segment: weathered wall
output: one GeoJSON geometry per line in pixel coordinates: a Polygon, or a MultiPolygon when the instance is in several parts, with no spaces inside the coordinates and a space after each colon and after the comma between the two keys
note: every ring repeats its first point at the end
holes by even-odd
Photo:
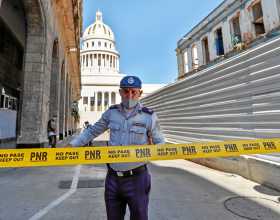
{"type": "MultiPolygon", "coordinates": [[[[192,45],[196,44],[198,48],[199,65],[203,65],[203,59],[204,61],[203,52],[201,49],[201,41],[204,37],[208,37],[210,58],[211,61],[215,60],[218,56],[216,50],[215,33],[218,28],[222,28],[223,36],[223,40],[225,55],[233,50],[232,36],[231,29],[231,19],[235,16],[239,14],[241,35],[243,41],[245,34],[251,34],[253,38],[256,38],[254,27],[252,23],[253,18],[252,17],[251,5],[257,1],[253,0],[239,1],[233,0],[229,0],[223,2],[220,6],[213,11],[187,34],[183,38],[178,41],[178,47],[177,51],[181,53],[177,53],[178,61],[180,61],[179,57],[182,55],[185,50],[192,47],[192,45]]],[[[263,17],[266,34],[280,26],[280,6],[279,0],[263,0],[261,1],[263,12],[263,17]]],[[[178,73],[179,77],[186,73],[183,67],[185,63],[181,63],[178,67],[178,73]]],[[[192,55],[191,50],[188,54],[189,60],[188,64],[190,72],[192,69],[192,61],[191,59],[192,55]]]]}

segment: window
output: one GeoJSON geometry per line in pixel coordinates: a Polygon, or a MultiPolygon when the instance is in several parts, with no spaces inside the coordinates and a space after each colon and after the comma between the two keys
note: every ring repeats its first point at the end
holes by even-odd
{"type": "Polygon", "coordinates": [[[255,4],[252,7],[253,20],[253,24],[255,29],[255,33],[257,37],[260,35],[264,34],[265,33],[265,29],[263,19],[263,13],[262,9],[261,2],[259,2],[255,4]]]}
{"type": "Polygon", "coordinates": [[[113,68],[115,68],[115,57],[113,57],[113,68]]]}
{"type": "Polygon", "coordinates": [[[231,21],[231,34],[232,44],[235,45],[241,42],[241,35],[240,24],[240,20],[239,16],[234,17],[231,21]]]}
{"type": "Polygon", "coordinates": [[[215,35],[216,50],[217,56],[219,56],[224,55],[224,51],[223,40],[222,28],[218,28],[215,33],[216,37],[215,35]]]}
{"type": "Polygon", "coordinates": [[[92,47],[94,47],[94,41],[92,41],[92,47]]]}
{"type": "Polygon", "coordinates": [[[104,45],[107,49],[107,43],[105,41],[104,45]]]}
{"type": "Polygon", "coordinates": [[[99,40],[98,44],[99,48],[101,46],[101,42],[99,40]]]}
{"type": "Polygon", "coordinates": [[[83,97],[83,104],[86,105],[88,104],[88,97],[83,97]]]}
{"type": "Polygon", "coordinates": [[[86,45],[87,49],[89,46],[89,44],[87,42],[86,45]]]}
{"type": "Polygon", "coordinates": [[[8,109],[12,110],[16,110],[18,109],[17,106],[17,98],[10,96],[6,94],[1,94],[0,99],[0,108],[8,109]]]}
{"type": "Polygon", "coordinates": [[[88,34],[92,33],[91,32],[91,26],[88,31],[88,34]]]}
{"type": "Polygon", "coordinates": [[[105,68],[105,54],[102,54],[103,65],[105,68]]]}
{"type": "Polygon", "coordinates": [[[202,39],[202,43],[203,57],[203,64],[208,64],[210,62],[210,58],[209,47],[208,38],[206,37],[202,39]]]}
{"type": "Polygon", "coordinates": [[[199,65],[198,52],[197,46],[195,45],[193,45],[192,48],[192,69],[197,69],[199,65]]]}

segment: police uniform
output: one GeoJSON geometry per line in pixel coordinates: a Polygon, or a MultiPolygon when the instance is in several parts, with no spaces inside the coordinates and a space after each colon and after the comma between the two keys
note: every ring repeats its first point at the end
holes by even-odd
{"type": "MultiPolygon", "coordinates": [[[[150,109],[145,107],[139,102],[133,109],[132,111],[127,112],[122,104],[114,105],[110,107],[94,125],[91,125],[86,129],[76,138],[70,143],[73,146],[80,146],[85,145],[91,140],[98,136],[108,129],[110,129],[110,135],[109,146],[141,145],[148,144],[151,137],[153,144],[164,144],[164,139],[160,132],[159,126],[156,114],[150,109]]],[[[148,209],[149,193],[151,185],[151,178],[145,163],[134,162],[132,163],[116,163],[108,164],[108,172],[105,183],[105,198],[107,214],[109,220],[113,220],[124,219],[126,205],[129,205],[131,218],[134,220],[139,219],[148,219],[148,209]]],[[[140,79],[134,76],[128,76],[123,78],[120,84],[120,88],[141,88],[141,83],[140,79]]]]}

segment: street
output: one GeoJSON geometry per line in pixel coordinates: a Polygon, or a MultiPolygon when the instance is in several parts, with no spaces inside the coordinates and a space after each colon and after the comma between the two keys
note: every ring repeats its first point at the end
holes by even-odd
{"type": "MultiPolygon", "coordinates": [[[[185,160],[176,160],[174,161],[162,161],[154,162],[148,166],[152,174],[152,186],[149,214],[151,220],[161,219],[166,220],[176,219],[201,220],[213,220],[261,219],[270,220],[280,218],[280,192],[272,190],[233,174],[216,171],[185,160]]],[[[48,219],[83,220],[99,220],[106,219],[106,215],[103,196],[104,192],[104,180],[106,173],[105,166],[81,165],[66,167],[50,167],[7,169],[0,169],[0,191],[1,195],[0,220],[48,219]]],[[[128,213],[126,219],[130,219],[128,213]]]]}

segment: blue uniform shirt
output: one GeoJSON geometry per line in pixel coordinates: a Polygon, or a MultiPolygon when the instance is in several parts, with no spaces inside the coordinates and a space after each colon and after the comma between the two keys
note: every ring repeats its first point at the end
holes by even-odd
{"type": "MultiPolygon", "coordinates": [[[[156,114],[151,110],[142,106],[139,102],[133,110],[129,113],[125,111],[122,105],[115,105],[111,106],[108,110],[104,112],[101,118],[93,125],[91,125],[86,129],[76,138],[70,143],[73,146],[82,146],[87,144],[91,140],[95,138],[101,134],[108,129],[110,129],[110,135],[109,146],[141,145],[148,144],[148,137],[147,133],[149,132],[152,138],[153,144],[164,144],[164,139],[160,131],[158,120],[156,114]]],[[[144,164],[145,163],[140,163],[114,163],[109,165],[115,170],[118,171],[124,171],[128,170],[133,169],[144,164]]]]}

